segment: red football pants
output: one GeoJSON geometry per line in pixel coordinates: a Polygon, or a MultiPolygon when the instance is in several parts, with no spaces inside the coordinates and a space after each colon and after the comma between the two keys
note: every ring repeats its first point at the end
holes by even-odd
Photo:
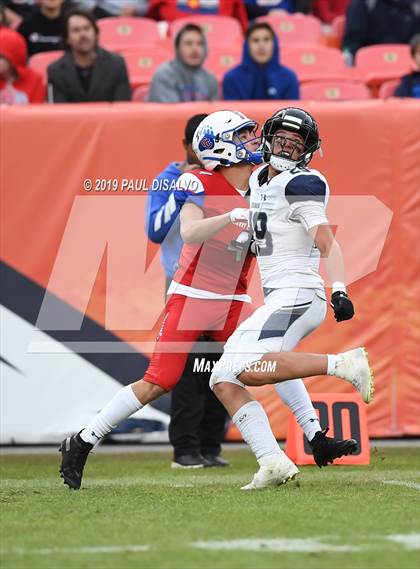
{"type": "Polygon", "coordinates": [[[156,342],[156,347],[148,368],[143,379],[148,382],[158,385],[167,391],[171,390],[178,382],[182,376],[187,359],[192,347],[203,334],[210,336],[213,340],[224,344],[243,320],[250,316],[253,311],[250,304],[234,300],[212,300],[192,298],[177,294],[173,294],[167,303],[164,320],[156,342]]]}

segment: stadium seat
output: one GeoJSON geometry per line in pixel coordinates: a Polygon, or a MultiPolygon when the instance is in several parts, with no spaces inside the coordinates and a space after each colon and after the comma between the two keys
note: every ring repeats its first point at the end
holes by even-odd
{"type": "Polygon", "coordinates": [[[341,48],[345,29],[346,16],[342,15],[343,16],[338,16],[333,19],[331,26],[331,31],[328,37],[329,39],[328,44],[332,47],[341,48]]]}
{"type": "Polygon", "coordinates": [[[174,38],[181,28],[188,23],[193,23],[202,27],[206,35],[207,40],[210,47],[239,45],[242,49],[243,36],[241,27],[238,21],[234,18],[222,16],[200,15],[195,15],[190,17],[177,19],[170,24],[169,31],[172,38],[174,38]]]}
{"type": "Polygon", "coordinates": [[[280,59],[282,64],[293,69],[298,76],[300,82],[320,80],[341,79],[349,79],[348,69],[345,65],[341,52],[337,49],[318,45],[310,45],[306,46],[288,46],[280,51],[280,59]]]}
{"type": "Polygon", "coordinates": [[[151,45],[160,43],[160,34],[156,22],[150,19],[135,17],[111,17],[98,20],[98,24],[100,32],[99,41],[101,46],[112,51],[122,51],[128,48],[136,48],[144,44],[151,45]]]}
{"type": "Polygon", "coordinates": [[[147,102],[148,97],[150,88],[149,84],[145,85],[143,85],[136,88],[133,93],[132,97],[132,101],[135,102],[147,102]]]}
{"type": "Polygon", "coordinates": [[[144,46],[136,50],[132,49],[121,53],[125,61],[127,68],[132,89],[135,89],[140,86],[149,84],[157,67],[171,59],[171,55],[168,51],[158,47],[152,46],[144,46]]]}
{"type": "Polygon", "coordinates": [[[279,14],[264,16],[257,19],[258,22],[265,22],[271,25],[278,37],[280,42],[280,47],[284,44],[307,44],[318,43],[323,41],[322,29],[320,21],[315,16],[296,14],[286,14],[279,14]]]}
{"type": "Polygon", "coordinates": [[[40,73],[45,83],[47,82],[47,69],[49,65],[58,59],[63,55],[63,51],[55,50],[57,51],[42,52],[34,55],[30,57],[29,62],[29,67],[34,70],[40,73]]]}
{"type": "Polygon", "coordinates": [[[330,81],[317,81],[306,83],[301,86],[301,99],[306,100],[314,100],[319,101],[323,100],[328,101],[333,101],[369,99],[371,95],[369,89],[362,83],[358,83],[354,82],[337,80],[337,81],[332,80],[330,81]]]}
{"type": "Polygon", "coordinates": [[[214,74],[220,83],[223,79],[225,73],[235,66],[240,64],[242,56],[242,52],[241,47],[237,44],[232,44],[231,46],[221,47],[215,47],[209,50],[209,53],[205,62],[204,67],[210,72],[214,74]]]}
{"type": "Polygon", "coordinates": [[[362,74],[364,81],[369,87],[376,88],[385,81],[398,78],[410,71],[411,65],[411,59],[408,45],[394,44],[385,44],[383,45],[378,45],[361,48],[357,51],[355,61],[356,69],[362,74]]]}
{"type": "Polygon", "coordinates": [[[381,86],[380,85],[378,96],[379,94],[379,98],[384,99],[395,96],[394,95],[394,93],[396,89],[400,82],[400,81],[401,80],[397,79],[396,80],[392,80],[384,82],[381,86]]]}

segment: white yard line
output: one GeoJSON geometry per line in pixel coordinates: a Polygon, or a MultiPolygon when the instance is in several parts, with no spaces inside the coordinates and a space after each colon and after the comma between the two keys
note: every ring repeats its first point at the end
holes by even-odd
{"type": "Polygon", "coordinates": [[[392,542],[404,545],[406,549],[413,550],[420,550],[420,534],[416,533],[417,534],[398,534],[390,535],[386,537],[387,540],[392,542]]]}
{"type": "Polygon", "coordinates": [[[126,546],[105,546],[70,548],[48,548],[36,549],[14,548],[8,551],[1,551],[1,555],[13,554],[24,555],[48,555],[71,554],[90,554],[113,553],[133,553],[146,552],[150,550],[150,545],[128,545],[126,546]]]}
{"type": "Polygon", "coordinates": [[[243,539],[227,541],[199,541],[191,543],[190,546],[194,548],[210,550],[236,550],[266,552],[358,552],[366,550],[362,547],[349,545],[337,545],[321,542],[322,537],[314,537],[303,539],[289,538],[267,539],[243,539]]]}
{"type": "Polygon", "coordinates": [[[416,490],[420,490],[420,483],[413,482],[411,481],[391,480],[387,480],[381,479],[382,484],[391,485],[405,487],[416,490]]]}

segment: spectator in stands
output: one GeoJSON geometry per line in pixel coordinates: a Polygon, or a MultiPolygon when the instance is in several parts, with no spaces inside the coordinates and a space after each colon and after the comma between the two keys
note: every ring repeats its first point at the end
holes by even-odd
{"type": "Polygon", "coordinates": [[[412,39],[410,43],[410,49],[414,64],[414,68],[413,72],[402,77],[401,81],[395,91],[395,96],[399,97],[420,98],[420,33],[417,33],[412,39]]]}
{"type": "Polygon", "coordinates": [[[291,69],[279,64],[279,49],[277,37],[270,25],[266,23],[257,23],[250,27],[246,34],[243,51],[242,63],[225,74],[223,82],[223,99],[228,100],[295,100],[300,98],[299,82],[296,75],[291,69]]]}
{"type": "Polygon", "coordinates": [[[0,29],[0,103],[15,105],[15,104],[42,103],[45,99],[45,90],[41,75],[26,66],[27,56],[27,52],[25,40],[21,35],[10,29],[4,27],[0,29]]]}
{"type": "Polygon", "coordinates": [[[177,19],[199,14],[210,15],[221,15],[236,18],[239,22],[244,32],[245,32],[248,25],[246,10],[243,0],[150,0],[150,4],[148,16],[157,20],[164,20],[170,22],[177,19]]]}
{"type": "Polygon", "coordinates": [[[76,9],[69,13],[66,17],[64,23],[62,42],[66,53],[59,59],[51,64],[48,68],[49,100],[54,103],[114,101],[127,101],[131,99],[131,93],[126,66],[122,57],[98,47],[98,27],[92,15],[88,12],[76,9]]]}
{"type": "MultiPolygon", "coordinates": [[[[174,449],[173,468],[183,468],[217,466],[227,466],[227,461],[220,457],[221,443],[224,437],[226,411],[215,396],[209,386],[210,372],[194,372],[194,360],[204,357],[212,362],[219,360],[220,354],[199,354],[193,349],[186,363],[182,378],[171,392],[171,421],[169,427],[169,439],[174,449]]],[[[154,242],[161,244],[161,260],[166,274],[166,288],[168,288],[176,271],[183,243],[180,233],[179,215],[182,205],[179,200],[175,201],[175,183],[181,175],[201,166],[192,148],[193,136],[197,127],[207,115],[199,114],[190,118],[186,124],[183,145],[186,154],[184,162],[172,162],[153,181],[148,197],[146,217],[147,236],[154,242]]],[[[200,341],[212,341],[201,337],[200,341]]]]}
{"type": "Polygon", "coordinates": [[[94,10],[94,14],[96,18],[112,17],[123,16],[127,17],[138,16],[145,16],[148,10],[149,0],[83,0],[90,2],[91,6],[94,10]]]}
{"type": "Polygon", "coordinates": [[[351,0],[347,11],[345,31],[343,41],[343,51],[353,57],[359,48],[379,44],[396,44],[409,43],[411,39],[420,28],[420,0],[351,0]]]}
{"type": "Polygon", "coordinates": [[[345,15],[348,5],[350,0],[313,0],[313,12],[314,16],[318,17],[324,24],[331,24],[336,17],[340,16],[345,15]]]}
{"type": "Polygon", "coordinates": [[[28,16],[34,12],[36,4],[35,0],[2,0],[1,4],[2,3],[6,9],[12,16],[16,16],[20,19],[28,16]]]}
{"type": "Polygon", "coordinates": [[[28,51],[30,56],[36,53],[47,51],[60,50],[61,31],[63,22],[63,0],[38,0],[39,6],[35,8],[34,12],[30,14],[20,24],[17,31],[23,35],[27,43],[28,51]]]}
{"type": "Polygon", "coordinates": [[[260,16],[277,13],[286,12],[293,13],[295,10],[295,0],[245,0],[245,6],[247,11],[248,19],[251,20],[260,16]]]}
{"type": "Polygon", "coordinates": [[[178,33],[175,40],[176,59],[160,66],[153,75],[149,96],[149,101],[167,103],[198,101],[213,101],[218,99],[218,83],[214,76],[202,67],[207,55],[207,43],[203,30],[195,24],[186,24],[178,33]]]}

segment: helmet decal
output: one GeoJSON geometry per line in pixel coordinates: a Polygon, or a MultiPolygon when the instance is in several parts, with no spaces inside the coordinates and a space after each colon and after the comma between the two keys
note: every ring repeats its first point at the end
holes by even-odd
{"type": "Polygon", "coordinates": [[[209,150],[210,150],[214,147],[215,143],[215,138],[214,133],[211,127],[207,127],[205,130],[201,139],[198,146],[200,151],[209,150]]]}

